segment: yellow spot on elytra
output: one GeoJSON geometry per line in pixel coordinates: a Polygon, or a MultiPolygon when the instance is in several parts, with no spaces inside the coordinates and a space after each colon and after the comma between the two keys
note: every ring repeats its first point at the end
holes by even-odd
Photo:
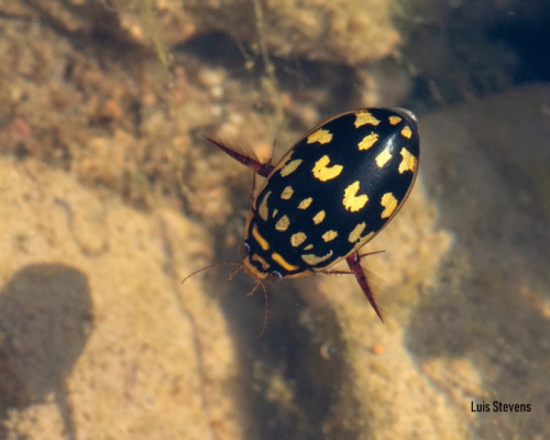
{"type": "Polygon", "coordinates": [[[401,135],[408,139],[410,139],[412,135],[412,132],[409,126],[405,126],[401,131],[401,135]]]}
{"type": "Polygon", "coordinates": [[[300,246],[307,238],[307,235],[303,232],[299,232],[292,235],[290,241],[292,245],[292,246],[296,247],[300,246]]]}
{"type": "Polygon", "coordinates": [[[318,256],[314,254],[305,254],[301,256],[301,257],[303,261],[311,266],[315,266],[327,260],[333,255],[333,251],[331,250],[326,254],[322,256],[318,256]]]}
{"type": "Polygon", "coordinates": [[[275,225],[275,229],[279,231],[286,231],[289,225],[290,225],[290,221],[288,217],[289,216],[284,215],[279,219],[275,225]]]}
{"type": "Polygon", "coordinates": [[[316,143],[317,142],[321,144],[323,144],[330,143],[333,137],[333,134],[329,131],[325,129],[319,129],[314,132],[308,136],[307,141],[308,144],[316,143]]]}
{"type": "Polygon", "coordinates": [[[390,217],[398,206],[398,201],[393,194],[388,192],[383,195],[381,199],[381,205],[385,208],[383,212],[381,213],[381,217],[382,219],[390,217]]]}
{"type": "Polygon", "coordinates": [[[351,212],[356,212],[363,208],[369,200],[367,194],[356,195],[359,190],[360,186],[360,181],[356,181],[350,185],[344,190],[343,204],[346,209],[351,212]]]}
{"type": "Polygon", "coordinates": [[[263,198],[258,209],[259,216],[265,221],[267,221],[268,217],[268,207],[267,203],[268,199],[271,194],[270,190],[263,198]]]}
{"type": "Polygon", "coordinates": [[[364,125],[370,124],[371,125],[377,126],[380,122],[380,120],[376,119],[371,113],[365,110],[361,110],[356,113],[355,112],[356,120],[354,124],[356,129],[364,125]]]}
{"type": "Polygon", "coordinates": [[[252,231],[252,234],[255,239],[263,250],[266,251],[270,248],[269,244],[265,238],[259,233],[257,224],[254,224],[252,231]]]}
{"type": "Polygon", "coordinates": [[[326,213],[324,210],[320,210],[313,218],[313,222],[316,224],[320,224],[324,219],[326,215],[326,213]]]}
{"type": "Polygon", "coordinates": [[[333,240],[338,236],[338,232],[333,230],[329,230],[322,235],[322,239],[326,242],[332,241],[333,240]]]}
{"type": "Polygon", "coordinates": [[[405,148],[401,148],[400,155],[402,156],[402,160],[398,168],[400,175],[406,171],[410,171],[415,172],[418,166],[418,159],[413,155],[405,148]]]}
{"type": "Polygon", "coordinates": [[[393,157],[387,148],[380,153],[379,153],[375,159],[376,162],[378,167],[381,168],[393,157]]]}
{"type": "Polygon", "coordinates": [[[262,266],[262,270],[265,272],[269,269],[270,265],[268,264],[266,260],[257,254],[254,254],[251,258],[252,261],[257,261],[262,266]]]}
{"type": "Polygon", "coordinates": [[[377,142],[379,138],[378,134],[377,134],[373,132],[363,138],[361,142],[358,143],[359,150],[367,150],[369,149],[377,142]]]}
{"type": "Polygon", "coordinates": [[[389,121],[391,125],[395,125],[399,124],[402,120],[402,118],[398,116],[390,116],[389,119],[389,121]]]}
{"type": "Polygon", "coordinates": [[[276,217],[278,213],[278,209],[274,209],[272,214],[272,218],[275,218],[276,217]]]}
{"type": "Polygon", "coordinates": [[[308,208],[311,204],[313,200],[311,197],[307,197],[309,198],[304,199],[299,203],[298,208],[299,209],[304,210],[308,208]]]}
{"type": "Polygon", "coordinates": [[[284,166],[280,171],[280,176],[285,177],[289,175],[297,169],[298,167],[303,161],[302,159],[296,159],[286,163],[284,166]]]}
{"type": "Polygon", "coordinates": [[[362,223],[356,225],[349,235],[348,240],[351,243],[355,243],[361,238],[361,234],[362,234],[366,227],[366,223],[362,221],[362,223]]]}
{"type": "Polygon", "coordinates": [[[286,270],[289,271],[294,271],[300,269],[300,267],[298,266],[293,265],[287,262],[280,254],[276,253],[271,253],[271,258],[286,270]]]}
{"type": "Polygon", "coordinates": [[[314,245],[313,247],[313,244],[311,244],[307,245],[305,248],[304,246],[304,250],[309,250],[313,249],[314,245]]]}
{"type": "Polygon", "coordinates": [[[323,155],[315,164],[312,170],[314,177],[323,182],[329,180],[333,179],[339,175],[343,169],[343,165],[334,165],[330,167],[327,165],[330,163],[330,159],[328,155],[323,155]]]}
{"type": "Polygon", "coordinates": [[[285,187],[281,194],[281,199],[288,200],[291,198],[294,192],[293,188],[290,186],[286,186],[288,187],[285,187]]]}

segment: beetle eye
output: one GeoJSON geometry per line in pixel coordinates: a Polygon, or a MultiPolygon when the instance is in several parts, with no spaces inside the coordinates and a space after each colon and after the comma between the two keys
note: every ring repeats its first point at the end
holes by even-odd
{"type": "Polygon", "coordinates": [[[283,275],[278,271],[271,271],[268,276],[268,278],[267,280],[271,282],[277,282],[283,279],[283,275]]]}
{"type": "Polygon", "coordinates": [[[243,259],[250,254],[250,246],[246,241],[242,243],[239,250],[241,258],[243,259]]]}

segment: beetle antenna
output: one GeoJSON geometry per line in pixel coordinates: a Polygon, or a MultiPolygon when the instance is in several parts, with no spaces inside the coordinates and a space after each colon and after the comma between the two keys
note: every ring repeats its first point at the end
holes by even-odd
{"type": "Polygon", "coordinates": [[[242,263],[229,263],[225,262],[227,263],[217,263],[208,265],[195,271],[184,278],[181,282],[182,285],[186,280],[199,273],[214,267],[225,266],[241,266],[240,268],[235,271],[231,274],[230,279],[240,270],[242,269],[242,263]]]}
{"type": "Polygon", "coordinates": [[[263,326],[261,332],[257,338],[261,338],[265,332],[267,327],[268,321],[268,295],[267,290],[264,284],[261,281],[261,285],[264,293],[265,303],[265,308],[264,321],[263,326]]]}

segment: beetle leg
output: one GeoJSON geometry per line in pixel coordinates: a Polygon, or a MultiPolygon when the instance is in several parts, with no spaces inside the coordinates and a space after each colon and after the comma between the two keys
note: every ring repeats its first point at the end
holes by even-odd
{"type": "Polygon", "coordinates": [[[256,181],[256,174],[257,173],[253,172],[252,181],[252,189],[250,195],[251,203],[251,207],[254,203],[255,199],[256,181]]]}
{"type": "Polygon", "coordinates": [[[234,149],[229,146],[225,144],[220,140],[216,140],[208,135],[203,135],[206,139],[215,145],[231,157],[252,169],[256,173],[263,177],[267,177],[271,172],[274,168],[273,162],[271,157],[267,163],[263,163],[248,156],[242,152],[235,151],[234,149]]]}
{"type": "Polygon", "coordinates": [[[368,254],[360,255],[357,251],[345,257],[351,271],[355,275],[356,279],[364,293],[366,297],[381,321],[384,322],[380,311],[376,303],[373,292],[369,285],[368,281],[363,268],[361,265],[361,258],[368,254]]]}
{"type": "Polygon", "coordinates": [[[320,272],[327,275],[354,275],[354,272],[341,270],[337,270],[326,269],[322,270],[320,272]]]}

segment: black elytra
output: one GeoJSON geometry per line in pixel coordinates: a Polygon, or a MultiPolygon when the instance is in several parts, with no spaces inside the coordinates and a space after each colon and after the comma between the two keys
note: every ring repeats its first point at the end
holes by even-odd
{"type": "Polygon", "coordinates": [[[382,318],[362,267],[359,249],[381,231],[396,214],[410,193],[418,173],[419,157],[419,137],[417,120],[410,111],[396,108],[364,108],[338,114],[322,122],[303,136],[276,164],[259,162],[209,137],[206,138],[231,156],[266,178],[253,202],[246,221],[244,242],[241,246],[242,263],[246,272],[260,283],[269,280],[302,277],[316,272],[333,273],[349,273],[340,271],[332,271],[328,268],[344,258],[378,316],[382,318]]]}

